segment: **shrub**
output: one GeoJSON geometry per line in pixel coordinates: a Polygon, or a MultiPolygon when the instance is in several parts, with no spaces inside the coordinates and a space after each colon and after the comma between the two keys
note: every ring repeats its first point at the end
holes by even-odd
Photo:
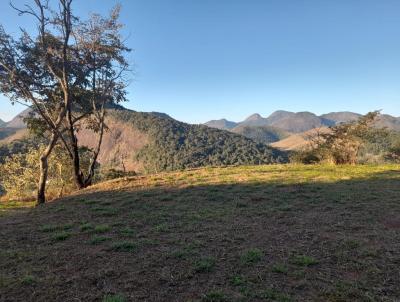
{"type": "MultiPolygon", "coordinates": [[[[28,149],[26,153],[18,153],[5,158],[3,163],[0,166],[0,181],[2,189],[6,194],[8,199],[19,200],[32,199],[35,195],[37,187],[37,179],[39,172],[39,163],[38,159],[44,148],[42,144],[37,147],[32,147],[28,149]]],[[[63,148],[56,146],[49,160],[47,192],[48,196],[59,197],[73,190],[75,186],[72,167],[69,156],[63,148]]],[[[82,161],[87,167],[89,164],[88,157],[83,157],[82,161]]]]}

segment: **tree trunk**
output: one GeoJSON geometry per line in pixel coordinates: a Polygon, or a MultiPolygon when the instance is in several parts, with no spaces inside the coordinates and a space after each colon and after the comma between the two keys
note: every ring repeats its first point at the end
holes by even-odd
{"type": "Polygon", "coordinates": [[[45,193],[46,189],[46,185],[48,174],[48,158],[50,155],[57,141],[58,137],[58,135],[53,133],[51,137],[50,141],[48,145],[41,155],[40,158],[40,175],[38,185],[37,195],[37,199],[36,201],[37,205],[44,204],[46,201],[45,193]]]}
{"type": "Polygon", "coordinates": [[[81,171],[80,166],[79,149],[77,139],[75,133],[74,124],[72,120],[72,113],[70,109],[67,113],[68,124],[69,128],[69,132],[71,141],[72,153],[72,158],[74,173],[74,179],[78,190],[85,188],[84,183],[83,175],[81,171]]]}
{"type": "Polygon", "coordinates": [[[40,176],[38,184],[37,198],[36,203],[37,201],[37,205],[44,204],[46,200],[45,197],[45,193],[47,177],[48,169],[48,157],[42,154],[40,158],[40,176]]]}
{"type": "Polygon", "coordinates": [[[102,115],[100,119],[100,130],[98,134],[99,135],[98,139],[98,143],[93,155],[89,169],[87,178],[86,178],[84,183],[85,187],[92,185],[97,159],[100,152],[101,147],[104,134],[104,116],[105,118],[104,104],[102,110],[102,115]]]}

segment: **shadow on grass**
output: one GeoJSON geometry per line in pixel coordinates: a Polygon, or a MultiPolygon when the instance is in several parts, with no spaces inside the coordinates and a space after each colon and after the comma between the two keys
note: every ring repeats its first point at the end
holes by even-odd
{"type": "Polygon", "coordinates": [[[393,300],[400,295],[398,267],[400,259],[400,174],[394,170],[372,175],[368,178],[343,180],[335,182],[287,183],[276,181],[201,185],[181,188],[160,186],[149,189],[125,189],[96,192],[83,192],[38,208],[16,212],[0,217],[1,252],[0,257],[0,295],[14,301],[64,301],[74,297],[83,300],[99,300],[108,295],[121,295],[129,301],[208,301],[209,297],[217,297],[215,301],[282,301],[311,300],[338,301],[393,300]],[[243,261],[245,256],[252,255],[256,252],[256,261],[243,261]],[[61,236],[58,232],[69,232],[60,240],[53,240],[61,236]]]}

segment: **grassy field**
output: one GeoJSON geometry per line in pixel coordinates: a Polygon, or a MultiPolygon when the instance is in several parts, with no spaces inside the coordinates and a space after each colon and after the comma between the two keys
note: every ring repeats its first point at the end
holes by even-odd
{"type": "Polygon", "coordinates": [[[110,302],[133,301],[394,301],[400,297],[400,165],[370,166],[321,166],[277,165],[244,167],[210,168],[145,176],[103,183],[74,195],[37,208],[24,207],[20,204],[0,204],[0,301],[105,301],[110,302]]]}

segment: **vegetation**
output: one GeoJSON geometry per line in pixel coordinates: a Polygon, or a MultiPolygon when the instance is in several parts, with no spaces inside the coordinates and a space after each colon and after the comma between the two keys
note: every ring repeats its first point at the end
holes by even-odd
{"type": "Polygon", "coordinates": [[[136,156],[139,161],[143,162],[145,169],[149,172],[158,172],[168,170],[175,170],[205,166],[235,165],[246,164],[261,164],[285,162],[287,159],[285,153],[271,148],[264,144],[255,142],[251,140],[235,134],[201,125],[191,125],[177,121],[171,118],[150,113],[142,113],[126,110],[117,110],[110,114],[114,119],[130,124],[135,128],[148,134],[150,138],[149,144],[139,151],[136,156]]]}
{"type": "Polygon", "coordinates": [[[400,295],[398,265],[400,254],[397,244],[400,240],[399,165],[280,165],[207,168],[162,173],[108,181],[40,207],[26,208],[24,203],[0,203],[0,296],[16,301],[39,300],[54,301],[75,299],[89,301],[134,301],[144,299],[151,301],[366,301],[395,301],[400,295]]]}
{"type": "Polygon", "coordinates": [[[336,164],[378,163],[386,161],[397,161],[397,147],[400,135],[398,132],[390,131],[385,128],[378,128],[374,127],[375,122],[379,115],[379,112],[371,112],[355,121],[340,124],[329,128],[329,131],[325,131],[317,132],[310,136],[308,145],[302,150],[295,152],[292,156],[292,161],[299,162],[307,164],[324,162],[336,164]]]}
{"type": "Polygon", "coordinates": [[[74,173],[74,179],[78,188],[82,188],[92,183],[96,162],[100,149],[105,128],[105,110],[107,106],[125,100],[125,84],[123,77],[128,65],[123,55],[127,50],[119,33],[121,26],[118,21],[119,8],[114,9],[107,19],[95,14],[86,22],[73,15],[72,0],[58,0],[56,8],[52,8],[49,1],[35,0],[33,5],[25,5],[20,8],[12,6],[21,15],[26,15],[34,19],[36,32],[32,36],[29,31],[21,29],[21,36],[18,40],[7,34],[0,24],[0,92],[10,99],[12,103],[18,102],[27,105],[32,109],[26,120],[29,128],[37,134],[42,134],[46,139],[46,146],[38,159],[40,172],[37,183],[37,203],[44,203],[49,166],[49,158],[58,142],[62,144],[70,158],[74,173]],[[80,162],[81,152],[76,133],[82,127],[88,127],[98,135],[98,143],[91,153],[91,161],[86,175],[80,162]]]}
{"type": "Polygon", "coordinates": [[[252,126],[240,125],[232,129],[232,132],[242,135],[246,137],[255,140],[253,141],[269,144],[281,140],[289,136],[288,132],[276,127],[268,126],[252,126]]]}
{"type": "MultiPolygon", "coordinates": [[[[26,151],[22,153],[16,153],[5,158],[3,163],[0,166],[0,193],[7,194],[8,200],[30,200],[34,199],[35,193],[37,186],[37,176],[40,169],[38,159],[45,146],[41,144],[35,147],[28,147],[22,143],[24,149],[26,146],[26,151]]],[[[68,155],[62,147],[56,146],[50,157],[51,163],[48,170],[48,177],[47,192],[50,197],[60,197],[69,192],[75,189],[73,172],[68,155]]],[[[84,156],[88,153],[81,152],[81,162],[87,166],[89,165],[89,156],[84,156]]],[[[17,148],[21,145],[16,145],[17,148]]]]}

